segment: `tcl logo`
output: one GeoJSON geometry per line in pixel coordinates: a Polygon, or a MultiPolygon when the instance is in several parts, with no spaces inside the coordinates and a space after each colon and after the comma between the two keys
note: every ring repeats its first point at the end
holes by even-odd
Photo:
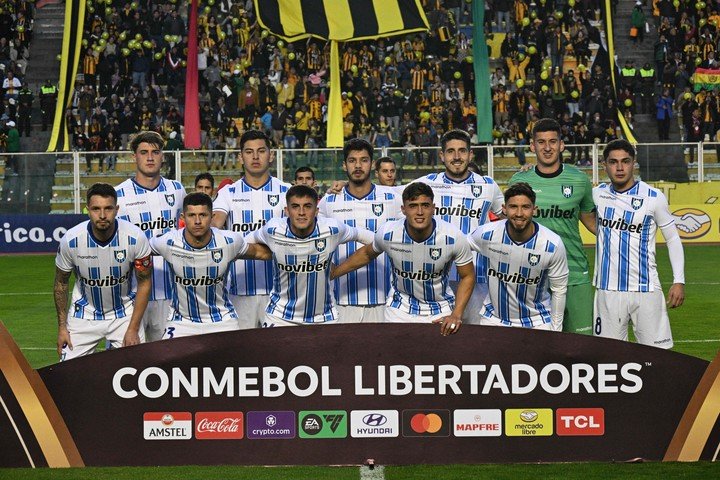
{"type": "Polygon", "coordinates": [[[199,440],[218,439],[242,439],[244,430],[243,419],[243,412],[197,412],[195,415],[195,438],[199,440]]]}
{"type": "Polygon", "coordinates": [[[560,408],[556,410],[556,431],[558,436],[600,436],[604,435],[605,426],[604,415],[604,409],[600,408],[560,408]]]}

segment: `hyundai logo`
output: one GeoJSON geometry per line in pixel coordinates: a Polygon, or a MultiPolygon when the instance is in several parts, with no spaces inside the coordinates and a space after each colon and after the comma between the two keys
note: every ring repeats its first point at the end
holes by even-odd
{"type": "Polygon", "coordinates": [[[375,413],[370,413],[372,414],[365,415],[362,420],[365,425],[372,426],[381,426],[387,423],[387,417],[381,414],[375,413]]]}

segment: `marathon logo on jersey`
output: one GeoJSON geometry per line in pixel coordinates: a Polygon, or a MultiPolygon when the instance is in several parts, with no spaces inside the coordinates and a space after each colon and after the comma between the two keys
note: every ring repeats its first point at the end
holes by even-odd
{"type": "Polygon", "coordinates": [[[519,272],[514,274],[500,272],[492,268],[488,268],[487,275],[497,277],[501,281],[505,283],[511,283],[531,285],[538,285],[542,276],[538,276],[534,278],[527,278],[519,272]]]}
{"type": "Polygon", "coordinates": [[[299,412],[299,438],[347,438],[347,411],[336,410],[334,411],[303,411],[299,412]]]}
{"type": "Polygon", "coordinates": [[[134,224],[143,231],[154,230],[163,230],[174,229],[177,225],[177,221],[174,219],[167,219],[163,217],[159,217],[155,220],[144,222],[134,224]]]}
{"type": "Polygon", "coordinates": [[[599,218],[598,222],[600,226],[618,230],[622,231],[626,231],[630,233],[641,233],[643,227],[642,223],[634,224],[630,224],[626,222],[624,218],[622,219],[612,220],[614,219],[599,218]]]}
{"type": "Polygon", "coordinates": [[[475,198],[477,198],[481,197],[482,193],[482,186],[478,185],[472,185],[471,188],[471,192],[475,198]]]}
{"type": "Polygon", "coordinates": [[[414,280],[423,281],[439,278],[442,276],[442,272],[429,272],[421,270],[413,271],[404,271],[394,268],[393,270],[396,275],[401,278],[406,279],[414,280]]]}
{"type": "Polygon", "coordinates": [[[384,205],[382,204],[372,204],[372,210],[374,215],[378,217],[382,216],[382,215],[384,211],[384,205]]]}
{"type": "Polygon", "coordinates": [[[604,408],[560,408],[556,410],[556,432],[558,436],[603,436],[605,427],[604,412],[604,408]]]}
{"type": "Polygon", "coordinates": [[[125,261],[126,257],[126,250],[122,249],[124,250],[116,250],[112,253],[114,253],[114,257],[117,262],[122,263],[125,261]]]}
{"type": "Polygon", "coordinates": [[[235,232],[239,232],[244,233],[254,231],[259,229],[263,227],[266,223],[266,219],[259,219],[258,221],[250,223],[246,223],[242,224],[238,223],[234,223],[232,226],[232,230],[235,232]]]}
{"type": "Polygon", "coordinates": [[[279,203],[279,195],[275,194],[269,194],[268,197],[268,201],[269,205],[273,207],[278,205],[279,203]]]}
{"type": "Polygon", "coordinates": [[[175,205],[175,195],[174,193],[172,194],[165,194],[165,199],[168,205],[172,207],[173,206],[175,205]]]}
{"type": "Polygon", "coordinates": [[[573,186],[571,185],[562,185],[561,189],[562,193],[565,198],[569,198],[572,196],[573,192],[573,186]]]}
{"type": "Polygon", "coordinates": [[[143,416],[144,436],[144,440],[187,440],[192,439],[192,416],[190,412],[145,412],[143,416]]]}
{"type": "Polygon", "coordinates": [[[220,249],[214,249],[216,250],[211,250],[211,256],[212,260],[216,263],[220,263],[222,261],[223,255],[223,251],[220,249]]]}
{"type": "Polygon", "coordinates": [[[531,253],[529,253],[528,256],[528,261],[531,266],[535,266],[539,264],[540,260],[540,255],[531,253]]]}
{"type": "Polygon", "coordinates": [[[278,263],[276,264],[279,270],[287,272],[296,273],[309,273],[320,272],[328,269],[330,265],[330,259],[328,259],[323,262],[318,264],[313,264],[307,261],[297,264],[284,264],[278,263]]]}
{"type": "Polygon", "coordinates": [[[631,205],[634,210],[638,210],[642,207],[644,200],[641,198],[637,198],[633,197],[631,201],[631,205]]]}
{"type": "Polygon", "coordinates": [[[350,427],[351,437],[356,438],[398,437],[400,433],[399,422],[399,412],[396,410],[356,410],[351,412],[351,425],[350,427]]]}
{"type": "Polygon", "coordinates": [[[450,414],[449,410],[404,410],[402,414],[403,437],[450,437],[450,414]]]}
{"type": "Polygon", "coordinates": [[[247,413],[246,422],[248,439],[286,439],[295,438],[296,434],[296,424],[295,413],[291,411],[251,411],[247,413]]]}
{"type": "Polygon", "coordinates": [[[130,277],[130,271],[119,277],[120,278],[110,275],[106,276],[100,279],[89,279],[85,277],[80,277],[81,282],[85,285],[91,287],[112,287],[126,283],[130,277]]]}
{"type": "Polygon", "coordinates": [[[462,205],[457,206],[436,206],[435,211],[435,215],[444,216],[459,217],[482,218],[482,209],[470,209],[462,205]]]}
{"type": "Polygon", "coordinates": [[[502,412],[498,409],[460,409],[454,411],[454,422],[453,426],[454,436],[459,437],[497,437],[502,435],[502,412]]]}
{"type": "Polygon", "coordinates": [[[440,248],[430,248],[430,255],[431,259],[436,260],[437,260],[441,257],[442,251],[442,249],[440,248]]]}
{"type": "Polygon", "coordinates": [[[223,280],[223,277],[219,277],[215,278],[208,276],[201,276],[194,278],[185,278],[175,275],[174,280],[175,283],[186,287],[212,286],[215,285],[222,284],[223,280]]]}
{"type": "Polygon", "coordinates": [[[317,239],[319,240],[315,240],[315,247],[318,252],[321,252],[325,250],[327,244],[325,239],[317,239]]]}
{"type": "Polygon", "coordinates": [[[199,440],[213,440],[220,439],[224,440],[233,439],[242,439],[244,433],[243,412],[195,412],[195,438],[199,440]]]}

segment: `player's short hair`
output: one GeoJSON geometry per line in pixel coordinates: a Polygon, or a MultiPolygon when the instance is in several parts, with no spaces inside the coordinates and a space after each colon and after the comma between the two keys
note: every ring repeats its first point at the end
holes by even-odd
{"type": "Polygon", "coordinates": [[[319,200],[319,196],[316,190],[308,186],[304,185],[293,185],[286,193],[286,201],[289,205],[291,198],[298,197],[311,197],[316,204],[319,200]]]}
{"type": "Polygon", "coordinates": [[[117,201],[117,193],[114,187],[107,183],[98,182],[93,184],[87,191],[86,196],[86,201],[88,205],[92,196],[99,196],[107,198],[109,197],[113,198],[115,204],[117,201]]]}
{"type": "Polygon", "coordinates": [[[208,210],[212,212],[213,205],[212,200],[207,194],[200,192],[194,192],[185,196],[183,203],[183,212],[187,211],[189,206],[206,206],[208,210]]]}
{"type": "Polygon", "coordinates": [[[407,201],[416,199],[421,196],[428,196],[432,200],[434,200],[434,192],[430,186],[422,182],[411,182],[404,190],[402,196],[403,203],[407,202],[407,201]]]}
{"type": "Polygon", "coordinates": [[[214,183],[214,178],[212,174],[208,172],[204,172],[202,173],[201,173],[196,176],[194,181],[194,185],[197,186],[198,182],[202,180],[207,180],[211,183],[211,187],[214,188],[215,182],[214,183]]]}
{"type": "Polygon", "coordinates": [[[240,149],[242,150],[247,142],[253,140],[259,139],[264,141],[268,149],[272,148],[271,147],[271,142],[269,137],[262,131],[254,129],[251,129],[244,132],[240,138],[240,149]]]}
{"type": "Polygon", "coordinates": [[[303,173],[307,172],[311,174],[312,181],[313,180],[315,180],[315,173],[313,169],[311,167],[307,166],[301,166],[295,170],[295,178],[297,181],[297,177],[299,173],[303,173]]]}
{"type": "Polygon", "coordinates": [[[142,131],[137,134],[133,139],[130,144],[131,149],[133,153],[136,153],[138,148],[141,143],[148,143],[161,150],[163,149],[165,143],[163,138],[158,132],[152,131],[142,131]]]}
{"type": "Polygon", "coordinates": [[[532,130],[532,135],[534,139],[536,134],[544,132],[556,132],[559,139],[561,136],[561,127],[559,123],[554,119],[550,118],[542,118],[535,123],[532,130]]]}
{"type": "Polygon", "coordinates": [[[636,155],[636,151],[634,147],[630,142],[625,139],[617,139],[609,142],[606,146],[603,151],[603,160],[606,161],[609,155],[612,151],[618,150],[622,150],[626,152],[630,157],[634,159],[636,155]]]}
{"type": "Polygon", "coordinates": [[[382,163],[392,163],[394,167],[395,165],[396,167],[396,161],[392,158],[388,156],[385,156],[378,158],[375,163],[375,170],[379,172],[382,167],[382,163]]]}
{"type": "Polygon", "coordinates": [[[512,185],[505,190],[504,195],[505,204],[513,197],[522,195],[528,197],[531,201],[533,205],[535,205],[536,199],[536,195],[533,189],[528,183],[524,182],[519,182],[512,185]]]}
{"type": "Polygon", "coordinates": [[[465,131],[460,129],[452,129],[443,134],[440,140],[441,151],[444,151],[447,143],[451,140],[460,140],[465,142],[468,149],[470,149],[471,145],[471,138],[469,134],[465,131]]]}
{"type": "Polygon", "coordinates": [[[352,138],[344,144],[343,151],[343,161],[347,160],[348,156],[351,151],[366,151],[372,161],[374,148],[367,140],[360,138],[352,138]]]}

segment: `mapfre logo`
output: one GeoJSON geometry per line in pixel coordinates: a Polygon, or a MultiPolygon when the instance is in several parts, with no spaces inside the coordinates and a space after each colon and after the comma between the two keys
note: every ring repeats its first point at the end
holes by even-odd
{"type": "Polygon", "coordinates": [[[600,408],[560,408],[556,410],[556,433],[560,436],[600,436],[604,435],[605,430],[604,409],[600,408]]]}
{"type": "Polygon", "coordinates": [[[243,412],[197,412],[195,415],[195,438],[199,440],[232,439],[242,439],[244,430],[243,416],[243,412]]]}

